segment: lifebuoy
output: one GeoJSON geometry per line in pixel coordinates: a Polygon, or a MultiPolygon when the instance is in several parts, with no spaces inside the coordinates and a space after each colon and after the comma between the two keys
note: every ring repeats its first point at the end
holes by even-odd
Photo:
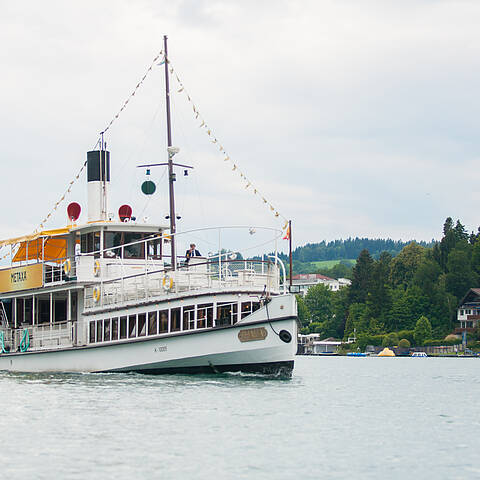
{"type": "Polygon", "coordinates": [[[164,276],[162,282],[163,288],[166,290],[170,290],[173,286],[173,278],[172,278],[168,276],[164,276]]]}
{"type": "Polygon", "coordinates": [[[99,260],[97,258],[94,263],[94,274],[97,278],[100,275],[101,265],[99,260]]]}
{"type": "Polygon", "coordinates": [[[71,269],[71,261],[72,260],[68,259],[64,262],[63,267],[63,268],[65,275],[68,275],[70,273],[71,269]]]}
{"type": "Polygon", "coordinates": [[[101,293],[101,291],[100,287],[96,286],[95,286],[93,290],[93,299],[97,304],[100,299],[101,293]]]}

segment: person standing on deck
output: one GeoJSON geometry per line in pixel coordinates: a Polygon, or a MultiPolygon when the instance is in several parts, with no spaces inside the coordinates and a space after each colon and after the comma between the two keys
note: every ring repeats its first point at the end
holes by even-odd
{"type": "Polygon", "coordinates": [[[196,245],[194,244],[190,244],[190,249],[186,251],[185,258],[186,256],[186,262],[187,264],[191,257],[199,257],[201,256],[200,252],[196,249],[196,245]]]}

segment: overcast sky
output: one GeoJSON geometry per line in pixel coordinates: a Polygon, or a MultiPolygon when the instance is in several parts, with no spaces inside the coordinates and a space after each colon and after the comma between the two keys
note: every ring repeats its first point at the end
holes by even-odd
{"type": "MultiPolygon", "coordinates": [[[[130,93],[162,46],[162,36],[168,33],[170,58],[200,111],[231,157],[282,215],[293,220],[295,245],[352,236],[427,240],[440,237],[445,217],[460,218],[470,231],[480,224],[478,213],[480,176],[478,122],[479,115],[480,1],[389,0],[245,1],[122,1],[0,1],[1,191],[2,205],[1,237],[31,232],[51,209],[81,166],[89,149],[130,93]]],[[[188,178],[180,174],[176,186],[180,229],[230,224],[283,226],[229,167],[201,129],[183,95],[176,92],[173,96],[173,142],[182,149],[176,160],[196,167],[188,178]]],[[[112,193],[110,210],[116,212],[122,203],[131,203],[137,216],[147,215],[152,222],[162,222],[168,211],[164,171],[160,168],[151,171],[159,191],[150,199],[139,192],[146,173],[135,165],[166,160],[164,80],[162,67],[155,67],[144,85],[106,135],[112,157],[112,193]]],[[[69,201],[78,201],[86,211],[85,175],[46,226],[57,227],[66,223],[65,208],[69,201]]]]}

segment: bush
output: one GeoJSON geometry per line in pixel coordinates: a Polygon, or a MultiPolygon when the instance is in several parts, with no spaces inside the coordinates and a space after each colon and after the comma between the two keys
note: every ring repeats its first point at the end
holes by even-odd
{"type": "Polygon", "coordinates": [[[425,316],[421,316],[416,323],[413,336],[414,336],[415,344],[419,346],[423,345],[425,340],[432,338],[432,329],[431,325],[429,321],[425,316]]]}
{"type": "Polygon", "coordinates": [[[414,339],[413,335],[414,331],[412,330],[400,330],[398,333],[398,337],[401,339],[405,339],[407,340],[412,344],[414,343],[414,339]]]}
{"type": "Polygon", "coordinates": [[[383,340],[386,335],[373,335],[369,336],[369,338],[370,342],[368,344],[376,346],[381,346],[383,342],[383,340]]]}
{"type": "Polygon", "coordinates": [[[408,339],[404,338],[403,338],[399,341],[398,345],[400,348],[405,349],[409,349],[411,345],[410,341],[408,339]]]}
{"type": "Polygon", "coordinates": [[[389,347],[393,346],[398,345],[399,342],[398,335],[395,331],[384,336],[382,343],[382,347],[389,347]]]}

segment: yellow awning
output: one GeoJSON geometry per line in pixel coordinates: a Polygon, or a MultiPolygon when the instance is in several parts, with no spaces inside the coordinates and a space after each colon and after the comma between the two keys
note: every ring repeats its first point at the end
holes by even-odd
{"type": "Polygon", "coordinates": [[[68,226],[63,228],[41,231],[36,233],[13,238],[0,241],[0,248],[8,245],[12,245],[17,244],[23,242],[30,242],[37,239],[41,237],[53,237],[66,234],[70,231],[73,226],[68,226]]]}
{"type": "Polygon", "coordinates": [[[67,238],[49,237],[46,239],[40,238],[30,241],[21,242],[19,247],[13,258],[13,262],[16,262],[28,260],[40,260],[44,259],[46,261],[60,261],[66,257],[67,247],[67,238]],[[44,244],[42,248],[42,243],[44,244]]]}

